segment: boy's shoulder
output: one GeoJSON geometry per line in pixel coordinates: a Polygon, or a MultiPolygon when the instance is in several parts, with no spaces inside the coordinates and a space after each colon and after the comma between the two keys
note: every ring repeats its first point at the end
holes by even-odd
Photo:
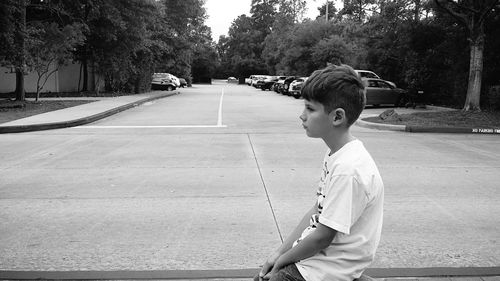
{"type": "Polygon", "coordinates": [[[329,165],[332,171],[332,175],[354,175],[359,176],[365,174],[369,174],[373,173],[376,168],[375,163],[370,154],[366,149],[363,144],[360,140],[356,139],[343,146],[341,150],[337,151],[334,156],[331,163],[329,165]]]}

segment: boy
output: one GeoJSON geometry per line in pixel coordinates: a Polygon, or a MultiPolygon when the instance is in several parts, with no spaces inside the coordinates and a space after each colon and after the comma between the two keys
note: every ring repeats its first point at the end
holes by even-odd
{"type": "Polygon", "coordinates": [[[373,160],[360,141],[351,135],[350,128],[360,115],[365,105],[366,100],[363,83],[353,69],[346,65],[337,66],[333,65],[314,72],[304,84],[302,92],[305,102],[305,107],[300,119],[308,137],[323,139],[329,149],[325,156],[322,173],[317,192],[318,199],[310,211],[306,213],[298,225],[281,246],[265,263],[256,279],[273,281],[282,280],[329,281],[351,281],[359,277],[372,261],[380,239],[382,225],[384,186],[378,170],[373,160]]]}

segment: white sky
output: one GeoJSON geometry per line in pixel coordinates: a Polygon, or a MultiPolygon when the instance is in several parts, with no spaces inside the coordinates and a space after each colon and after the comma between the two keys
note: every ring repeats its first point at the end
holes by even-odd
{"type": "MultiPolygon", "coordinates": [[[[206,22],[207,26],[211,27],[212,31],[212,37],[214,41],[218,41],[220,35],[226,35],[232,22],[241,14],[250,14],[251,0],[206,0],[205,7],[209,16],[206,22]]],[[[317,8],[327,2],[324,0],[307,0],[307,11],[305,17],[314,18],[319,14],[317,8]]]]}

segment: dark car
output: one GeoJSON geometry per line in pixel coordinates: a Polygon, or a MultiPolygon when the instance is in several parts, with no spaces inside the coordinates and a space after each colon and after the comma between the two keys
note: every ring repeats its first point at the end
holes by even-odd
{"type": "Polygon", "coordinates": [[[266,81],[268,81],[273,78],[273,76],[263,75],[261,75],[253,85],[256,88],[262,88],[266,83],[266,81]]]}
{"type": "Polygon", "coordinates": [[[361,78],[365,84],[366,88],[366,104],[369,105],[378,106],[382,104],[390,104],[396,106],[398,106],[403,97],[405,93],[405,90],[398,88],[394,87],[388,83],[384,80],[372,78],[361,78]]]}
{"type": "Polygon", "coordinates": [[[261,90],[265,91],[266,90],[273,90],[273,87],[278,80],[282,78],[286,78],[283,76],[270,76],[270,77],[263,80],[261,86],[260,85],[261,90]]]}
{"type": "Polygon", "coordinates": [[[288,76],[283,82],[283,84],[280,90],[280,94],[281,93],[285,95],[290,95],[289,89],[290,85],[295,79],[299,78],[300,77],[292,76],[288,76]]]}
{"type": "Polygon", "coordinates": [[[283,86],[284,80],[288,77],[284,76],[279,76],[277,81],[272,85],[271,89],[276,92],[279,93],[280,93],[280,91],[283,86]]]}
{"type": "Polygon", "coordinates": [[[179,78],[180,86],[182,88],[186,87],[187,85],[187,81],[183,78],[179,78]]]}

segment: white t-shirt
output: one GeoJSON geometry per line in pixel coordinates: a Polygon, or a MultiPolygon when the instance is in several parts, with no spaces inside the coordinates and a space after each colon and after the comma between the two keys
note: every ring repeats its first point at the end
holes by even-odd
{"type": "Polygon", "coordinates": [[[300,261],[296,263],[298,270],[307,281],[324,281],[328,280],[343,281],[351,281],[355,278],[359,278],[362,273],[373,261],[376,249],[379,244],[382,226],[383,214],[384,186],[376,164],[360,140],[352,140],[332,155],[326,154],[324,160],[323,169],[317,193],[318,197],[318,213],[312,216],[310,226],[304,230],[300,239],[295,242],[294,246],[315,229],[318,222],[337,231],[337,233],[330,246],[311,257],[300,261]]]}

